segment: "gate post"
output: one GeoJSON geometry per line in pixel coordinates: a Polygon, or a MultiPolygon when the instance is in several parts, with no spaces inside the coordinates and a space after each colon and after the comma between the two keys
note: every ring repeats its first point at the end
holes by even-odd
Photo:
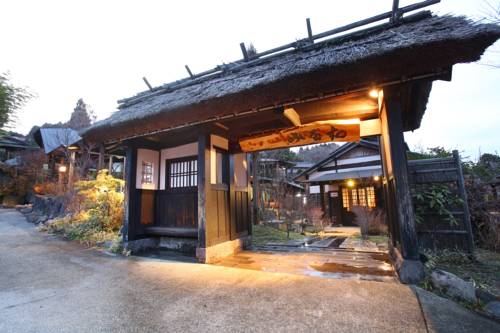
{"type": "Polygon", "coordinates": [[[122,229],[122,234],[124,245],[135,239],[135,227],[137,222],[138,216],[139,199],[137,195],[136,186],[137,158],[137,149],[133,146],[126,146],[126,162],[124,170],[125,177],[124,200],[124,219],[122,229]]]}
{"type": "Polygon", "coordinates": [[[207,191],[209,190],[210,182],[210,136],[206,134],[200,134],[198,138],[198,149],[197,168],[198,172],[197,177],[198,199],[198,209],[197,213],[198,217],[198,239],[196,251],[196,256],[199,262],[205,263],[206,259],[206,218],[207,214],[206,213],[207,191]]]}
{"type": "Polygon", "coordinates": [[[384,102],[381,112],[381,152],[383,163],[385,192],[389,203],[386,207],[390,207],[395,211],[386,213],[390,216],[391,230],[394,234],[390,236],[395,239],[391,251],[401,281],[405,283],[415,283],[421,280],[424,276],[423,264],[419,261],[419,250],[417,234],[415,226],[414,208],[410,190],[405,145],[404,141],[402,116],[403,108],[401,104],[400,87],[384,88],[384,102]]]}

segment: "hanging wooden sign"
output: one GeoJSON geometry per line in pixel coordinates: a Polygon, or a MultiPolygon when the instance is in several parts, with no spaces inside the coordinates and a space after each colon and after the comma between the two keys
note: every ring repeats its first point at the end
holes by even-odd
{"type": "Polygon", "coordinates": [[[339,142],[360,141],[360,125],[359,121],[355,122],[329,121],[320,121],[299,126],[270,134],[240,139],[239,143],[243,152],[249,152],[272,149],[314,144],[334,141],[339,142]]]}

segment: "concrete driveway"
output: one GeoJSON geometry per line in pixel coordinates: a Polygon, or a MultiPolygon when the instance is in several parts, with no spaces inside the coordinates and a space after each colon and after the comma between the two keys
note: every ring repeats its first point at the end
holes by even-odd
{"type": "Polygon", "coordinates": [[[477,316],[447,301],[442,304],[434,300],[433,296],[423,292],[420,299],[425,301],[423,310],[412,288],[396,283],[327,279],[294,275],[134,257],[129,258],[115,257],[37,232],[20,214],[13,210],[0,210],[0,332],[253,332],[424,332],[428,331],[455,332],[481,331],[481,333],[499,331],[497,324],[477,316]]]}

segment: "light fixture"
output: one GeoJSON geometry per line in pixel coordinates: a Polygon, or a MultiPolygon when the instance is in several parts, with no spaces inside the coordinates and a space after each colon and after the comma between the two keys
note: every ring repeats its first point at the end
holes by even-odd
{"type": "Polygon", "coordinates": [[[373,98],[378,98],[379,96],[379,90],[377,89],[371,89],[369,92],[369,96],[373,98]]]}
{"type": "Polygon", "coordinates": [[[67,169],[68,168],[64,165],[60,165],[58,169],[59,172],[61,173],[65,173],[67,169]]]}
{"type": "Polygon", "coordinates": [[[351,179],[347,181],[347,186],[350,187],[354,187],[355,183],[353,179],[352,181],[351,179]]]}
{"type": "Polygon", "coordinates": [[[297,198],[300,198],[302,196],[301,192],[298,192],[296,195],[297,198]]]}
{"type": "Polygon", "coordinates": [[[373,177],[374,182],[375,181],[379,181],[380,179],[381,178],[377,175],[373,177]]]}

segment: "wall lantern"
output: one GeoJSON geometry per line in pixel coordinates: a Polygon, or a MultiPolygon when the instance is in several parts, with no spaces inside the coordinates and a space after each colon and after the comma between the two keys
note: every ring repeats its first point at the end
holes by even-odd
{"type": "Polygon", "coordinates": [[[65,173],[67,171],[67,167],[64,165],[60,165],[58,169],[59,172],[61,173],[65,173]]]}
{"type": "Polygon", "coordinates": [[[369,96],[373,98],[378,98],[379,96],[379,90],[377,89],[371,89],[369,92],[369,96]]]}
{"type": "Polygon", "coordinates": [[[355,184],[354,180],[351,180],[351,179],[347,181],[347,186],[350,187],[354,187],[355,185],[355,184]]]}

